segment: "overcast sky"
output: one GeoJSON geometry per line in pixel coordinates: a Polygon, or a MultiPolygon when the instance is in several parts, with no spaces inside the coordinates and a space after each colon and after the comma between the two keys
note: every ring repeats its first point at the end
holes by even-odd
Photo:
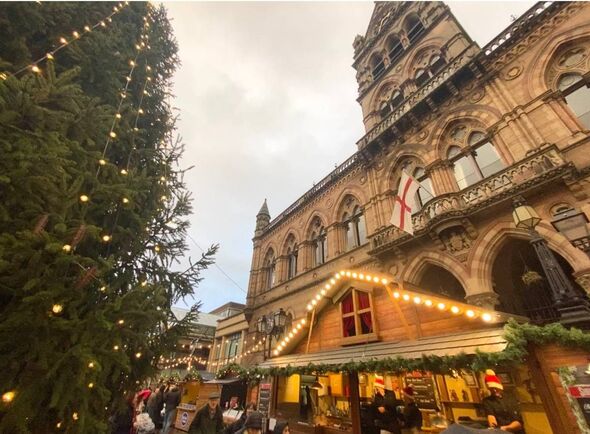
{"type": "MultiPolygon", "coordinates": [[[[364,34],[373,9],[373,2],[217,2],[166,2],[179,47],[182,65],[175,76],[175,105],[180,111],[179,132],[186,145],[184,166],[196,165],[186,178],[195,200],[190,235],[203,248],[213,243],[221,244],[216,263],[235,283],[225,276],[219,268],[213,267],[204,274],[205,279],[197,290],[196,299],[203,301],[203,311],[207,312],[228,301],[245,302],[251,259],[255,216],[266,197],[272,219],[355,151],[356,142],[364,133],[360,107],[356,101],[357,85],[352,65],[353,55],[352,42],[356,34],[364,34]]],[[[452,11],[464,28],[479,45],[483,46],[510,24],[511,16],[519,16],[535,3],[528,2],[449,2],[452,11]]],[[[200,256],[200,249],[189,239],[191,257],[200,256]]]]}

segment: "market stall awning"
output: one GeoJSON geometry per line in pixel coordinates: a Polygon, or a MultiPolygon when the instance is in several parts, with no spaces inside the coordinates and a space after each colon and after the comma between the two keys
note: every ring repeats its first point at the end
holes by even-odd
{"type": "Polygon", "coordinates": [[[416,359],[424,355],[450,356],[462,353],[475,354],[477,350],[485,352],[500,352],[506,347],[507,343],[503,337],[504,333],[504,328],[495,328],[493,329],[477,330],[463,333],[432,337],[415,340],[391,342],[381,342],[349,347],[344,347],[327,351],[304,354],[296,354],[277,357],[267,360],[258,366],[264,368],[294,366],[305,366],[312,363],[332,364],[336,365],[353,361],[359,362],[374,359],[378,360],[388,358],[402,357],[408,359],[416,359]]]}

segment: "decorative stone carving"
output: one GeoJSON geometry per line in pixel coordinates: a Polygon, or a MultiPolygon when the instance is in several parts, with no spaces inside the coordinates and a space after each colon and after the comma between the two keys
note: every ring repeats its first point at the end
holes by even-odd
{"type": "Polygon", "coordinates": [[[362,48],[365,42],[365,40],[364,36],[357,34],[353,42],[354,53],[356,57],[357,54],[358,56],[358,54],[362,48]]]}
{"type": "Polygon", "coordinates": [[[472,103],[476,103],[483,99],[485,95],[484,89],[483,88],[479,88],[473,92],[468,96],[468,100],[472,103]]]}
{"type": "Polygon", "coordinates": [[[580,275],[576,276],[575,280],[590,296],[590,272],[587,272],[580,275]]]}
{"type": "Polygon", "coordinates": [[[480,307],[486,309],[494,310],[496,305],[498,304],[499,298],[498,294],[494,292],[486,292],[477,294],[470,295],[465,297],[466,302],[469,304],[480,307]]]}
{"type": "Polygon", "coordinates": [[[456,226],[442,232],[439,236],[446,249],[458,259],[463,262],[466,261],[469,250],[471,248],[473,241],[462,226],[456,226]]]}
{"type": "Polygon", "coordinates": [[[509,81],[514,79],[521,75],[521,74],[523,70],[523,66],[519,64],[517,65],[516,65],[512,64],[514,65],[510,65],[506,68],[504,70],[502,74],[504,80],[509,81]]]}

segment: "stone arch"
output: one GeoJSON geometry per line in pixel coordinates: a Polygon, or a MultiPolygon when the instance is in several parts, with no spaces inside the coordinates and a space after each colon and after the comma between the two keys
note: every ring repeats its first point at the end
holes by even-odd
{"type": "Polygon", "coordinates": [[[449,119],[442,131],[442,133],[435,144],[436,158],[443,159],[447,159],[448,148],[453,145],[459,144],[465,146],[468,140],[469,135],[476,131],[480,131],[486,133],[488,127],[482,122],[479,119],[471,117],[463,117],[459,118],[449,119]],[[453,141],[447,140],[450,133],[457,127],[462,124],[466,125],[469,128],[463,141],[453,141]]]}
{"type": "Polygon", "coordinates": [[[445,42],[443,38],[434,36],[421,41],[419,45],[412,47],[407,47],[410,53],[405,62],[401,74],[404,79],[413,79],[412,68],[416,63],[418,57],[422,55],[424,51],[431,49],[436,49],[440,52],[444,54],[442,48],[445,42]]]}
{"type": "MultiPolygon", "coordinates": [[[[530,240],[530,236],[527,231],[515,228],[512,222],[504,221],[499,221],[481,231],[484,235],[477,239],[471,249],[467,259],[467,263],[475,282],[475,286],[491,291],[492,268],[495,259],[505,242],[511,238],[530,240]]],[[[576,273],[586,270],[590,267],[590,259],[580,250],[576,248],[562,235],[551,228],[550,224],[542,221],[537,227],[537,231],[548,241],[549,247],[563,257],[576,273]]]]}
{"type": "Polygon", "coordinates": [[[312,224],[317,216],[325,228],[331,223],[325,214],[315,209],[310,215],[307,220],[305,226],[305,233],[304,231],[305,240],[310,240],[312,228],[312,224]]]}
{"type": "Polygon", "coordinates": [[[385,78],[378,88],[373,94],[370,101],[369,105],[371,112],[375,112],[379,110],[379,105],[381,100],[384,95],[389,94],[395,89],[401,89],[402,80],[401,76],[396,74],[385,78]]]}
{"type": "Polygon", "coordinates": [[[384,170],[385,176],[382,176],[378,187],[378,191],[382,193],[393,189],[393,185],[395,185],[395,182],[398,177],[396,174],[396,170],[399,165],[403,160],[410,159],[414,159],[419,161],[422,165],[426,165],[423,156],[415,152],[408,150],[403,150],[395,155],[385,166],[384,170]]]}
{"type": "Polygon", "coordinates": [[[340,221],[341,217],[340,212],[342,208],[342,204],[347,196],[352,196],[358,203],[363,208],[367,202],[367,199],[363,190],[356,186],[352,186],[350,185],[341,191],[335,201],[335,205],[332,210],[330,223],[340,221]]]}
{"type": "Polygon", "coordinates": [[[526,62],[527,89],[530,97],[535,97],[550,89],[546,82],[546,72],[557,54],[564,44],[572,44],[586,40],[590,37],[590,23],[588,23],[564,30],[558,33],[550,35],[550,39],[544,44],[539,43],[537,52],[530,62],[526,62]],[[541,75],[538,71],[542,71],[541,75]],[[575,33],[574,37],[571,36],[575,33]]]}
{"type": "Polygon", "coordinates": [[[466,267],[459,261],[450,255],[437,251],[428,250],[421,251],[419,255],[415,256],[404,269],[401,275],[402,280],[413,284],[417,286],[427,269],[428,265],[434,265],[443,268],[455,277],[462,286],[467,297],[474,292],[470,290],[468,284],[470,276],[466,267]]]}
{"type": "Polygon", "coordinates": [[[286,255],[287,253],[287,249],[289,240],[290,240],[292,236],[296,243],[299,243],[301,239],[298,235],[296,231],[293,229],[289,229],[284,237],[282,238],[281,243],[281,255],[286,255]]]}

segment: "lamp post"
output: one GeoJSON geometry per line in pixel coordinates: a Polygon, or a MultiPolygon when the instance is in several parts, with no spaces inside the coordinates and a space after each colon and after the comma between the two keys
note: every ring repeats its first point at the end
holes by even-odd
{"type": "Polygon", "coordinates": [[[587,299],[575,289],[556,259],[552,251],[549,249],[547,241],[537,232],[535,228],[541,219],[533,207],[527,204],[523,197],[517,197],[514,201],[513,219],[517,228],[528,230],[532,237],[530,243],[533,247],[540,262],[546,276],[555,306],[563,323],[586,322],[590,320],[590,307],[587,299]]]}
{"type": "Polygon", "coordinates": [[[561,233],[576,247],[590,255],[590,233],[588,229],[588,219],[584,213],[570,208],[555,215],[555,219],[551,222],[557,231],[561,233]]]}
{"type": "Polygon", "coordinates": [[[277,338],[283,334],[288,320],[288,315],[281,307],[278,311],[259,317],[256,324],[257,332],[267,337],[263,350],[264,359],[267,359],[267,343],[268,345],[268,357],[270,357],[270,352],[272,344],[272,337],[277,338]]]}

